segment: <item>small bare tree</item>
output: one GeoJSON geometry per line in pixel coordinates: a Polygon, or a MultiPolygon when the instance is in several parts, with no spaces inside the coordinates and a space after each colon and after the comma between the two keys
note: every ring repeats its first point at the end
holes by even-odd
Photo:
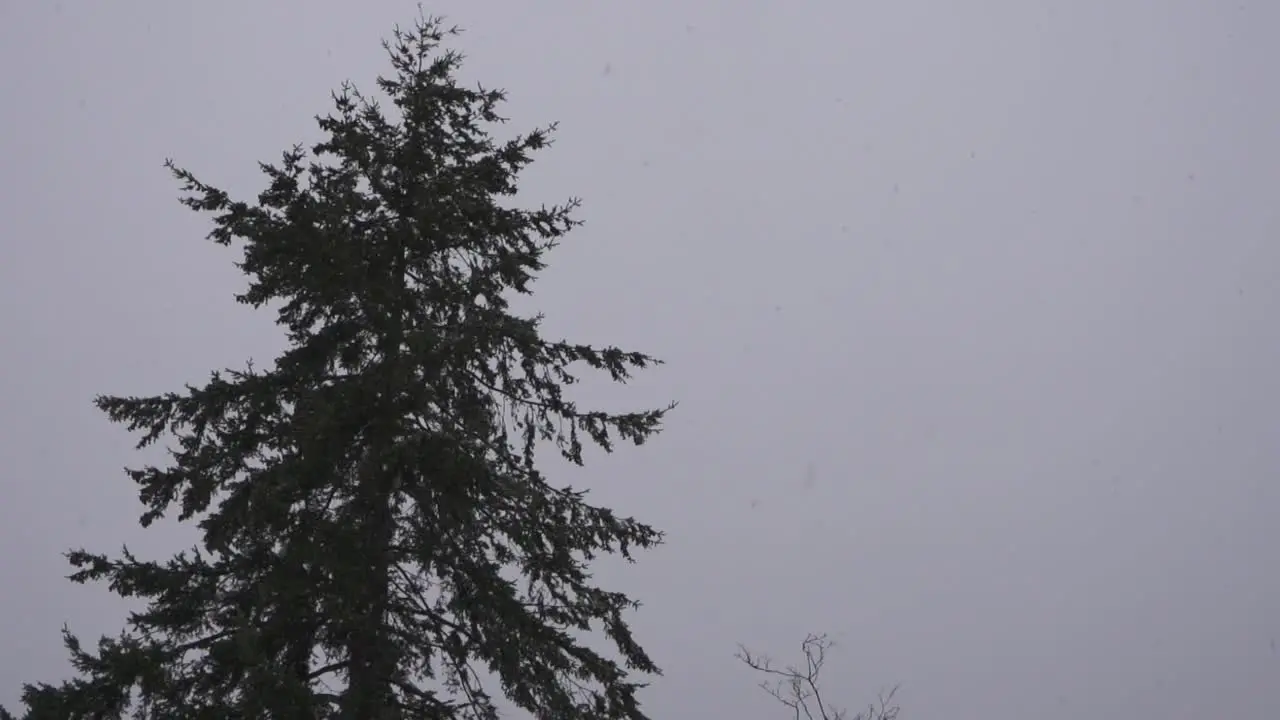
{"type": "Polygon", "coordinates": [[[795,720],[896,720],[900,709],[894,701],[898,686],[880,694],[877,702],[869,705],[867,710],[850,717],[845,710],[832,706],[822,693],[819,678],[828,651],[835,643],[826,636],[809,634],[800,646],[804,657],[804,666],[789,665],[778,669],[767,656],[754,654],[740,644],[736,657],[752,669],[768,677],[758,685],[793,712],[795,720]]]}

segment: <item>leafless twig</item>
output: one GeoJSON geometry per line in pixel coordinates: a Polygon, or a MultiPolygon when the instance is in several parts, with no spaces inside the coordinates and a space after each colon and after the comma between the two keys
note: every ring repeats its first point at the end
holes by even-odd
{"type": "Polygon", "coordinates": [[[835,707],[823,696],[818,679],[826,659],[826,652],[835,645],[827,636],[809,634],[801,644],[804,661],[802,666],[789,665],[778,669],[767,656],[755,654],[740,645],[736,657],[752,669],[769,677],[758,685],[790,710],[796,720],[896,720],[900,708],[893,702],[897,686],[879,695],[877,703],[870,704],[867,710],[850,718],[845,710],[835,707]]]}

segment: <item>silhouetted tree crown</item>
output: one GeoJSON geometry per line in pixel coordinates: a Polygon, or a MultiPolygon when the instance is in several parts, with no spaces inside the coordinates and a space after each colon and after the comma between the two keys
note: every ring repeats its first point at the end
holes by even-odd
{"type": "Polygon", "coordinates": [[[205,384],[151,397],[98,397],[96,406],[140,436],[139,448],[169,438],[168,466],[127,470],[145,507],[143,526],[171,513],[202,531],[200,545],[163,562],[72,551],[73,581],[105,580],[116,594],[145,601],[121,634],[88,649],[63,629],[77,677],[59,685],[28,685],[24,691],[25,718],[223,719],[228,718],[494,718],[498,694],[540,718],[639,718],[638,678],[659,670],[632,636],[624,616],[637,603],[593,584],[587,563],[597,555],[650,547],[662,541],[658,530],[584,501],[585,492],[554,485],[535,466],[535,447],[551,447],[581,465],[584,444],[641,443],[658,430],[666,409],[620,414],[581,409],[565,394],[582,362],[622,383],[632,370],[659,362],[646,354],[549,340],[540,333],[540,316],[519,316],[507,305],[514,293],[527,293],[549,250],[573,227],[575,202],[527,211],[502,204],[534,152],[547,146],[551,126],[500,144],[489,135],[504,93],[458,84],[459,54],[441,49],[454,30],[426,17],[385,44],[396,73],[377,82],[395,109],[389,113],[348,84],[334,96],[335,111],[317,121],[326,138],[306,151],[298,145],[262,168],[270,183],[253,204],[239,200],[167,162],[184,189],[183,204],[213,217],[212,241],[244,250],[238,265],[249,281],[238,302],[276,311],[289,345],[270,367],[214,372],[205,384]],[[585,630],[603,631],[618,652],[601,655],[581,641],[585,630]],[[480,670],[501,681],[485,688],[480,670]]]}

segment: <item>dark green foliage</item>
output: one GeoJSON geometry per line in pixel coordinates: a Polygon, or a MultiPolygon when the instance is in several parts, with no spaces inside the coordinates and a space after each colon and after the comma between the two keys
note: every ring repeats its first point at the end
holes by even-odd
{"type": "Polygon", "coordinates": [[[642,442],[657,430],[666,409],[621,415],[581,410],[563,394],[582,362],[619,380],[657,361],[643,354],[545,340],[537,318],[518,317],[507,307],[511,289],[526,294],[547,250],[577,223],[570,217],[576,203],[526,212],[501,205],[533,152],[548,145],[548,131],[536,131],[501,145],[487,135],[503,93],[462,87],[454,79],[460,56],[439,49],[451,30],[424,19],[386,44],[396,73],[378,84],[396,106],[391,118],[351,86],[335,96],[336,112],[318,121],[328,139],[306,152],[295,146],[278,165],[262,165],[270,184],[254,204],[239,202],[169,163],[186,192],[185,205],[213,215],[215,243],[243,245],[241,267],[250,281],[239,302],[275,308],[291,343],[271,368],[214,373],[205,385],[154,397],[99,397],[97,407],[142,436],[139,448],[171,437],[170,465],[128,471],[146,507],[143,525],[173,511],[203,531],[201,546],[161,563],[73,551],[74,581],[106,580],[115,593],[145,601],[122,635],[86,649],[65,633],[78,678],[58,686],[27,686],[26,718],[352,718],[490,718],[497,714],[470,667],[490,671],[501,679],[501,693],[539,718],[640,718],[634,677],[659,671],[632,637],[623,615],[635,602],[594,586],[586,564],[598,553],[629,553],[661,542],[659,531],[585,502],[583,492],[555,488],[534,466],[534,446],[557,447],[566,459],[581,464],[583,443],[642,442]],[[583,646],[580,631],[594,628],[613,640],[619,661],[583,646]]]}

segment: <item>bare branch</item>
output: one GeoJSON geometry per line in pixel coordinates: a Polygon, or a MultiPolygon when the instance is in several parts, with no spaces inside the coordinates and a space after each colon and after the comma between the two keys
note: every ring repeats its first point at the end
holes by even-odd
{"type": "Polygon", "coordinates": [[[750,668],[769,677],[758,685],[789,710],[796,720],[896,720],[900,708],[892,701],[898,690],[897,686],[879,695],[877,703],[870,704],[865,712],[849,718],[846,711],[831,705],[824,699],[819,682],[822,669],[825,664],[827,650],[835,645],[826,635],[809,634],[800,645],[804,660],[803,666],[789,665],[780,669],[774,666],[772,660],[767,656],[753,653],[741,644],[735,656],[750,668]]]}

